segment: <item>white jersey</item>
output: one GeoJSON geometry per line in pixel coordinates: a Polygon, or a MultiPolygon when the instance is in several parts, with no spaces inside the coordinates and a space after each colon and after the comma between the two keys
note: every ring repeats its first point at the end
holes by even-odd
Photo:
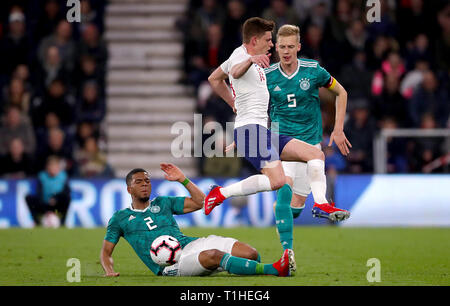
{"type": "Polygon", "coordinates": [[[246,72],[239,79],[234,79],[230,74],[232,67],[246,60],[251,57],[247,52],[246,48],[242,45],[234,50],[230,57],[220,66],[223,71],[229,75],[230,84],[233,95],[235,99],[235,106],[237,113],[235,121],[235,128],[248,124],[258,124],[267,128],[268,116],[268,108],[270,96],[267,87],[264,69],[253,63],[246,72]]]}

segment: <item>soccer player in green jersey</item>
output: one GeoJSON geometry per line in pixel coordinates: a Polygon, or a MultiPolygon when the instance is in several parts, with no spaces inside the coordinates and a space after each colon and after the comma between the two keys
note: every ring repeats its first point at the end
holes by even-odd
{"type": "Polygon", "coordinates": [[[193,276],[208,275],[216,271],[226,270],[230,273],[241,275],[254,275],[261,274],[268,275],[289,276],[289,260],[288,251],[284,252],[280,260],[273,264],[261,264],[258,252],[252,247],[233,238],[223,237],[212,235],[201,238],[185,236],[180,230],[172,214],[183,214],[193,212],[203,208],[203,203],[205,195],[195,184],[185,177],[182,171],[174,165],[162,163],[161,168],[165,173],[165,179],[182,183],[189,192],[191,197],[165,197],[159,196],[150,201],[151,185],[149,174],[146,170],[138,168],[130,171],[126,178],[127,190],[130,194],[132,199],[130,207],[115,212],[109,221],[100,256],[101,263],[106,276],[119,276],[119,273],[114,271],[112,253],[121,236],[129,243],[142,261],[155,275],[180,276],[193,276]],[[183,250],[179,260],[175,265],[163,268],[152,261],[150,254],[150,247],[153,240],[162,235],[171,235],[179,241],[183,250]]]}
{"type": "MultiPolygon", "coordinates": [[[[319,95],[319,88],[324,87],[331,91],[336,97],[336,115],[334,129],[330,137],[329,147],[334,141],[342,154],[346,156],[349,152],[350,143],[346,137],[343,130],[347,101],[347,92],[317,61],[309,59],[298,59],[297,54],[301,49],[299,29],[296,25],[284,25],[279,30],[277,34],[276,50],[281,60],[277,63],[273,64],[265,70],[270,98],[270,116],[272,123],[278,125],[278,133],[290,136],[321,149],[320,143],[322,139],[322,124],[319,95]]],[[[299,216],[304,207],[306,199],[311,191],[311,185],[308,179],[306,162],[283,161],[282,163],[288,184],[292,187],[293,193],[291,201],[291,208],[294,219],[299,216]]],[[[349,217],[349,212],[336,208],[333,204],[323,207],[316,203],[313,208],[313,215],[320,217],[325,217],[334,221],[344,220],[349,217]]],[[[288,238],[284,240],[280,232],[280,239],[284,248],[292,247],[292,227],[285,232],[288,238]]],[[[276,220],[285,218],[277,216],[278,208],[276,203],[275,210],[276,220]]],[[[279,214],[286,213],[285,209],[279,214]]]]}

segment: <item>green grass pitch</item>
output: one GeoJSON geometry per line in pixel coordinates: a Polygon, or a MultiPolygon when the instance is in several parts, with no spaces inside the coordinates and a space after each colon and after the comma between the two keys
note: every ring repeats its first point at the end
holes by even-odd
{"type": "MultiPolygon", "coordinates": [[[[12,285],[140,285],[203,286],[207,285],[220,286],[287,286],[322,285],[450,285],[450,228],[343,228],[330,226],[318,227],[303,227],[297,226],[294,233],[294,247],[298,269],[295,276],[287,278],[280,278],[272,276],[236,276],[224,272],[208,277],[158,277],[153,275],[140,260],[125,240],[121,239],[116,247],[113,257],[115,261],[115,270],[121,274],[118,278],[104,278],[102,269],[99,262],[99,253],[105,231],[103,228],[91,229],[0,229],[0,286],[12,285]],[[66,278],[67,271],[71,268],[66,266],[68,258],[79,258],[81,265],[81,283],[69,283],[66,278]],[[371,267],[365,266],[370,258],[378,258],[381,265],[381,282],[368,283],[366,275],[371,267]]],[[[187,228],[181,230],[188,236],[205,236],[212,234],[234,237],[255,247],[260,252],[263,263],[271,263],[279,259],[281,252],[281,247],[274,227],[270,228],[257,228],[246,227],[233,229],[215,228],[187,228]]]]}

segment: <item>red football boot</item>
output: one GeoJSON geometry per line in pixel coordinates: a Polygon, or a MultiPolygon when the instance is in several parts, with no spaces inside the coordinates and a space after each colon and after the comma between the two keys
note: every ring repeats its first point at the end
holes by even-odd
{"type": "Polygon", "coordinates": [[[313,217],[317,217],[326,218],[334,222],[338,221],[342,221],[349,218],[350,216],[350,212],[346,210],[340,209],[335,207],[335,203],[334,202],[330,204],[328,203],[319,204],[315,203],[312,209],[312,211],[313,217]]]}
{"type": "Polygon", "coordinates": [[[284,250],[283,254],[279,261],[278,261],[271,265],[278,271],[278,276],[283,277],[290,276],[290,272],[289,255],[289,249],[285,249],[287,250],[284,250]]]}
{"type": "Polygon", "coordinates": [[[217,206],[221,204],[226,198],[221,194],[220,190],[220,186],[215,185],[206,197],[204,201],[204,209],[205,215],[209,215],[212,210],[217,206]]]}

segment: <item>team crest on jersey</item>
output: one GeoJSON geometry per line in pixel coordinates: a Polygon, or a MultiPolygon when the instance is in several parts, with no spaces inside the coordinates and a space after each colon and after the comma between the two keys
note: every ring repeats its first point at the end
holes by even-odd
{"type": "Polygon", "coordinates": [[[301,83],[299,84],[301,89],[305,91],[309,89],[310,87],[310,82],[309,82],[310,80],[306,78],[302,78],[299,82],[301,83]]]}
{"type": "Polygon", "coordinates": [[[155,214],[160,212],[160,207],[158,206],[151,206],[150,210],[152,213],[156,213],[155,214]]]}

